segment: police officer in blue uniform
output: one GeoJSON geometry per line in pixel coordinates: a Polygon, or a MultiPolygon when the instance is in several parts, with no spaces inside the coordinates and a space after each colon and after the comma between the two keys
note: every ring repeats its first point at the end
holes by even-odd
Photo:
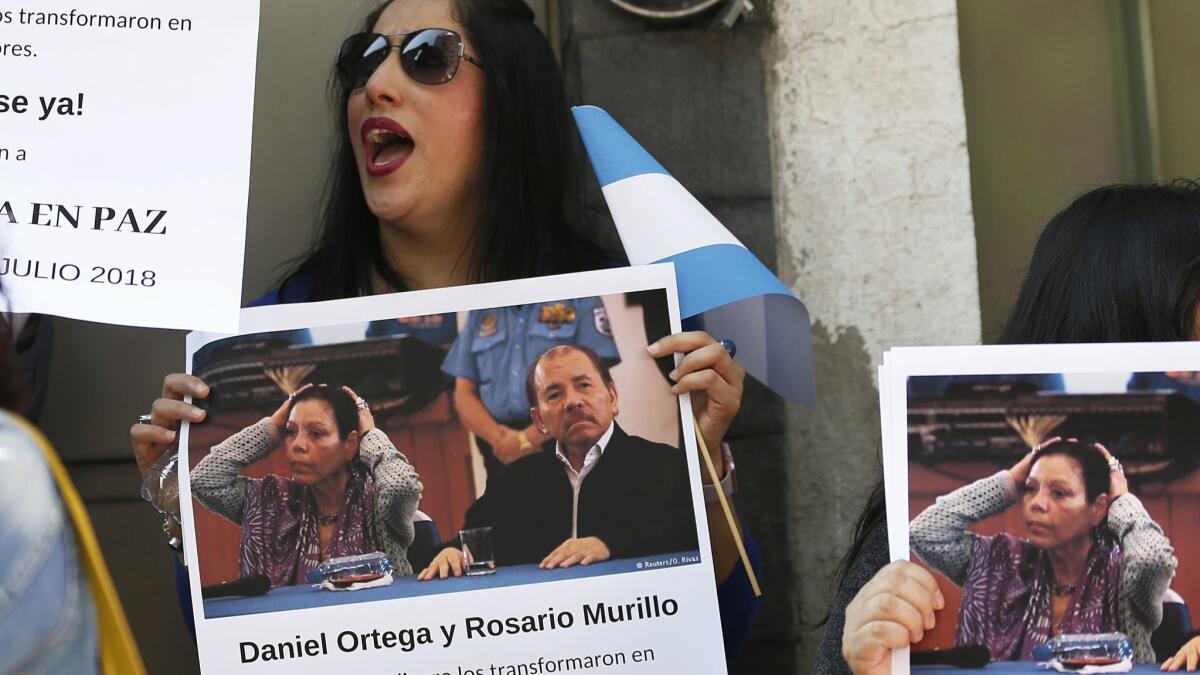
{"type": "Polygon", "coordinates": [[[490,481],[504,466],[538,450],[548,439],[531,423],[530,406],[525,391],[525,379],[533,363],[549,348],[565,344],[577,344],[590,348],[611,367],[620,361],[606,310],[600,298],[590,297],[493,309],[472,311],[441,367],[445,373],[455,378],[455,402],[460,419],[476,437],[490,481]]]}
{"type": "Polygon", "coordinates": [[[457,335],[456,313],[443,313],[430,315],[371,321],[366,329],[365,337],[369,338],[388,337],[400,335],[407,335],[432,345],[439,346],[448,345],[454,341],[457,335]]]}

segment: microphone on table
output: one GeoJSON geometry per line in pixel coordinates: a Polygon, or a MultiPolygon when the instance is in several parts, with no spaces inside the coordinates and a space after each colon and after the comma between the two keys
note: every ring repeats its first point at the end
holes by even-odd
{"type": "Polygon", "coordinates": [[[266,575],[258,574],[241,578],[234,581],[220,583],[207,586],[201,588],[202,599],[212,599],[216,598],[241,596],[245,597],[260,596],[268,592],[271,588],[270,579],[266,575]]]}
{"type": "Polygon", "coordinates": [[[986,647],[978,645],[969,645],[929,651],[914,651],[910,653],[910,665],[916,666],[935,665],[947,665],[962,668],[984,668],[990,661],[990,654],[986,647]]]}

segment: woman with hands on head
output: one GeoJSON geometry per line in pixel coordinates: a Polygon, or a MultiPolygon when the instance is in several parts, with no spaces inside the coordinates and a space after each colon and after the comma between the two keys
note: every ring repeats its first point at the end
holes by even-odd
{"type": "Polygon", "coordinates": [[[955,642],[960,645],[984,645],[993,660],[1033,660],[1033,649],[1060,634],[1123,632],[1130,638],[1138,663],[1155,661],[1149,637],[1162,619],[1162,601],[1177,564],[1170,543],[1129,488],[1120,463],[1100,444],[1086,445],[1075,439],[1054,438],[1028,452],[1014,467],[955,490],[918,515],[910,525],[910,544],[924,561],[964,589],[955,642]],[[966,530],[971,523],[1002,512],[1019,503],[1026,529],[1025,539],[1006,533],[986,537],[966,530]]]}
{"type": "MultiPolygon", "coordinates": [[[[1048,222],[1038,241],[1016,303],[998,342],[1005,344],[1184,341],[1200,339],[1200,183],[1179,180],[1165,185],[1111,185],[1084,193],[1048,222]]],[[[857,522],[853,542],[842,563],[828,621],[814,669],[816,673],[890,673],[890,649],[898,647],[896,633],[890,631],[887,643],[871,639],[864,629],[879,621],[901,624],[902,603],[869,597],[896,595],[894,586],[920,567],[908,561],[889,563],[883,483],[881,476],[857,522]],[[896,567],[912,571],[903,575],[895,572],[896,567]]],[[[1186,665],[1189,650],[1200,649],[1194,640],[1169,662],[1186,665]]],[[[919,642],[921,631],[910,632],[911,643],[919,642]]],[[[923,606],[932,605],[932,598],[923,598],[923,606]]]]}
{"type": "Polygon", "coordinates": [[[239,570],[240,576],[266,575],[273,587],[304,583],[307,573],[326,559],[382,551],[387,554],[397,575],[412,574],[406,553],[414,538],[413,517],[423,489],[415,470],[375,424],[367,403],[348,388],[306,385],[287,398],[274,414],[218,443],[191,472],[193,494],[206,508],[242,527],[239,570]],[[284,451],[292,474],[288,477],[271,474],[255,480],[241,475],[242,469],[280,449],[284,451]]]}
{"type": "MultiPolygon", "coordinates": [[[[533,21],[534,14],[522,0],[388,0],[368,15],[359,32],[346,40],[337,56],[332,89],[339,126],[323,219],[310,250],[280,284],[255,304],[304,302],[513,279],[607,267],[615,257],[577,233],[566,216],[567,196],[573,186],[572,127],[562,79],[553,51],[533,21]]],[[[687,332],[659,341],[653,355],[662,359],[680,351],[690,355],[677,374],[677,392],[693,392],[693,405],[719,472],[727,476],[733,465],[721,451],[724,435],[740,402],[744,372],[710,335],[687,332]]],[[[148,424],[135,424],[130,433],[139,466],[145,470],[174,442],[180,421],[203,422],[204,411],[181,400],[209,396],[208,386],[194,376],[168,375],[148,424]]],[[[735,541],[721,518],[709,518],[727,649],[733,653],[744,639],[757,604],[745,574],[738,571],[735,541]]]]}
{"type": "MultiPolygon", "coordinates": [[[[1097,633],[1121,631],[1130,637],[1138,662],[1154,661],[1149,638],[1162,616],[1161,602],[1176,565],[1169,541],[1131,493],[1119,462],[1100,444],[1084,445],[1073,439],[1053,438],[1029,452],[1013,467],[943,496],[911,522],[910,545],[929,564],[964,589],[955,642],[960,645],[984,645],[993,660],[1031,660],[1033,648],[1062,633],[1097,633]],[[969,524],[1000,512],[1020,501],[1027,532],[1025,540],[1003,532],[990,538],[966,531],[969,524]]],[[[890,673],[890,650],[919,642],[936,624],[936,612],[946,605],[935,578],[919,564],[896,560],[873,577],[849,604],[842,650],[853,673],[890,673]]]]}

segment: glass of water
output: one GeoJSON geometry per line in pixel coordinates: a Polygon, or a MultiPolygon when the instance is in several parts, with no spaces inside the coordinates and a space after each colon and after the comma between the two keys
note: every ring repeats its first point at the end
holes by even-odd
{"type": "Polygon", "coordinates": [[[495,562],[491,527],[482,527],[459,531],[467,576],[479,576],[495,573],[495,562]]]}

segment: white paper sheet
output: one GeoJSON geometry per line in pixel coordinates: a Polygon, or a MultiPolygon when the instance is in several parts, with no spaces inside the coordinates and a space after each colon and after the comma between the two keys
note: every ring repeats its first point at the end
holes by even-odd
{"type": "Polygon", "coordinates": [[[153,0],[39,0],[0,4],[0,56],[4,75],[0,87],[0,281],[12,311],[45,313],[101,322],[154,327],[235,330],[240,299],[248,191],[259,3],[242,0],[213,0],[164,3],[153,0]]]}

